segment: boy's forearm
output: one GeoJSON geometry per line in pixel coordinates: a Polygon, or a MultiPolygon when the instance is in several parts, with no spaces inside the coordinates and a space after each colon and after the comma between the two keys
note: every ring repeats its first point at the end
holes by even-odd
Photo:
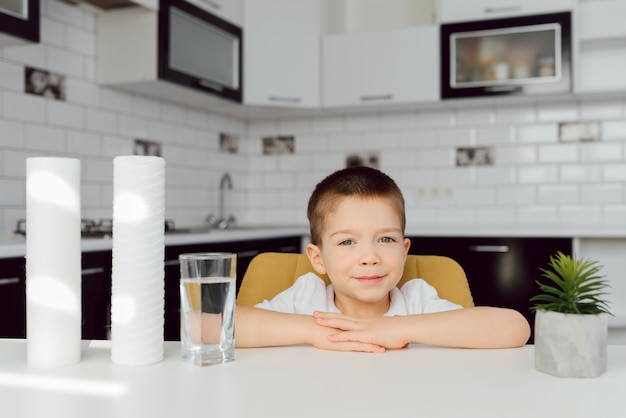
{"type": "Polygon", "coordinates": [[[490,307],[474,307],[432,314],[413,315],[404,317],[395,317],[398,321],[398,330],[406,335],[409,342],[443,346],[469,348],[507,348],[523,346],[527,341],[530,335],[530,328],[526,319],[518,312],[514,310],[490,307]]]}
{"type": "Polygon", "coordinates": [[[302,344],[310,344],[313,333],[312,329],[315,325],[312,317],[306,315],[288,314],[247,306],[237,305],[236,310],[235,339],[237,347],[255,347],[278,346],[302,344]]]}

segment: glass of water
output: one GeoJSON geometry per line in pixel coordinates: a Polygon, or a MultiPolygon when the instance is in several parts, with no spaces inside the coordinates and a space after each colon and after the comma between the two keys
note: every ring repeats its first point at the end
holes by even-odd
{"type": "Polygon", "coordinates": [[[234,361],[235,344],[234,339],[236,279],[236,253],[208,252],[206,253],[186,253],[179,256],[181,274],[180,279],[181,319],[181,348],[183,361],[197,365],[211,365],[234,361]]]}

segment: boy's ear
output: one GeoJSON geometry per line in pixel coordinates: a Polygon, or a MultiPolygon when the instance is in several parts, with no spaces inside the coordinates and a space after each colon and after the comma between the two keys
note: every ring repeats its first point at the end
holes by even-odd
{"type": "Polygon", "coordinates": [[[324,266],[323,260],[321,256],[321,252],[320,248],[316,245],[312,244],[308,244],[306,247],[306,253],[313,267],[317,273],[322,274],[326,274],[326,270],[324,266]]]}

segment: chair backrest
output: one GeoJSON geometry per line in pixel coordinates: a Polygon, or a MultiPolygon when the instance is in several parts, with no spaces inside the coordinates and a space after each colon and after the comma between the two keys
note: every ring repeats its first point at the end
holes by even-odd
{"type": "MultiPolygon", "coordinates": [[[[315,272],[306,254],[267,252],[256,255],[249,265],[242,281],[236,303],[251,306],[264,300],[268,300],[289,287],[302,275],[308,272],[315,272]]],[[[473,300],[465,273],[461,266],[454,260],[445,256],[422,255],[408,255],[405,265],[404,273],[398,285],[400,286],[408,280],[415,278],[422,278],[436,289],[440,297],[465,307],[470,307],[474,306],[473,300]]],[[[322,276],[326,283],[330,283],[328,276],[322,276]]]]}

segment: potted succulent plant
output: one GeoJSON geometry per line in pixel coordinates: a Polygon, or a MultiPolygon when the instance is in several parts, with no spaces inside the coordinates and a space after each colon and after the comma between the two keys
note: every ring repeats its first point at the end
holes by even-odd
{"type": "Polygon", "coordinates": [[[597,261],[577,258],[558,252],[549,259],[548,269],[540,268],[544,281],[537,281],[541,293],[529,299],[536,304],[531,309],[536,311],[535,324],[535,366],[537,370],[559,377],[597,377],[606,370],[607,358],[607,315],[610,315],[606,298],[608,283],[604,276],[599,274],[602,267],[597,261]]]}

